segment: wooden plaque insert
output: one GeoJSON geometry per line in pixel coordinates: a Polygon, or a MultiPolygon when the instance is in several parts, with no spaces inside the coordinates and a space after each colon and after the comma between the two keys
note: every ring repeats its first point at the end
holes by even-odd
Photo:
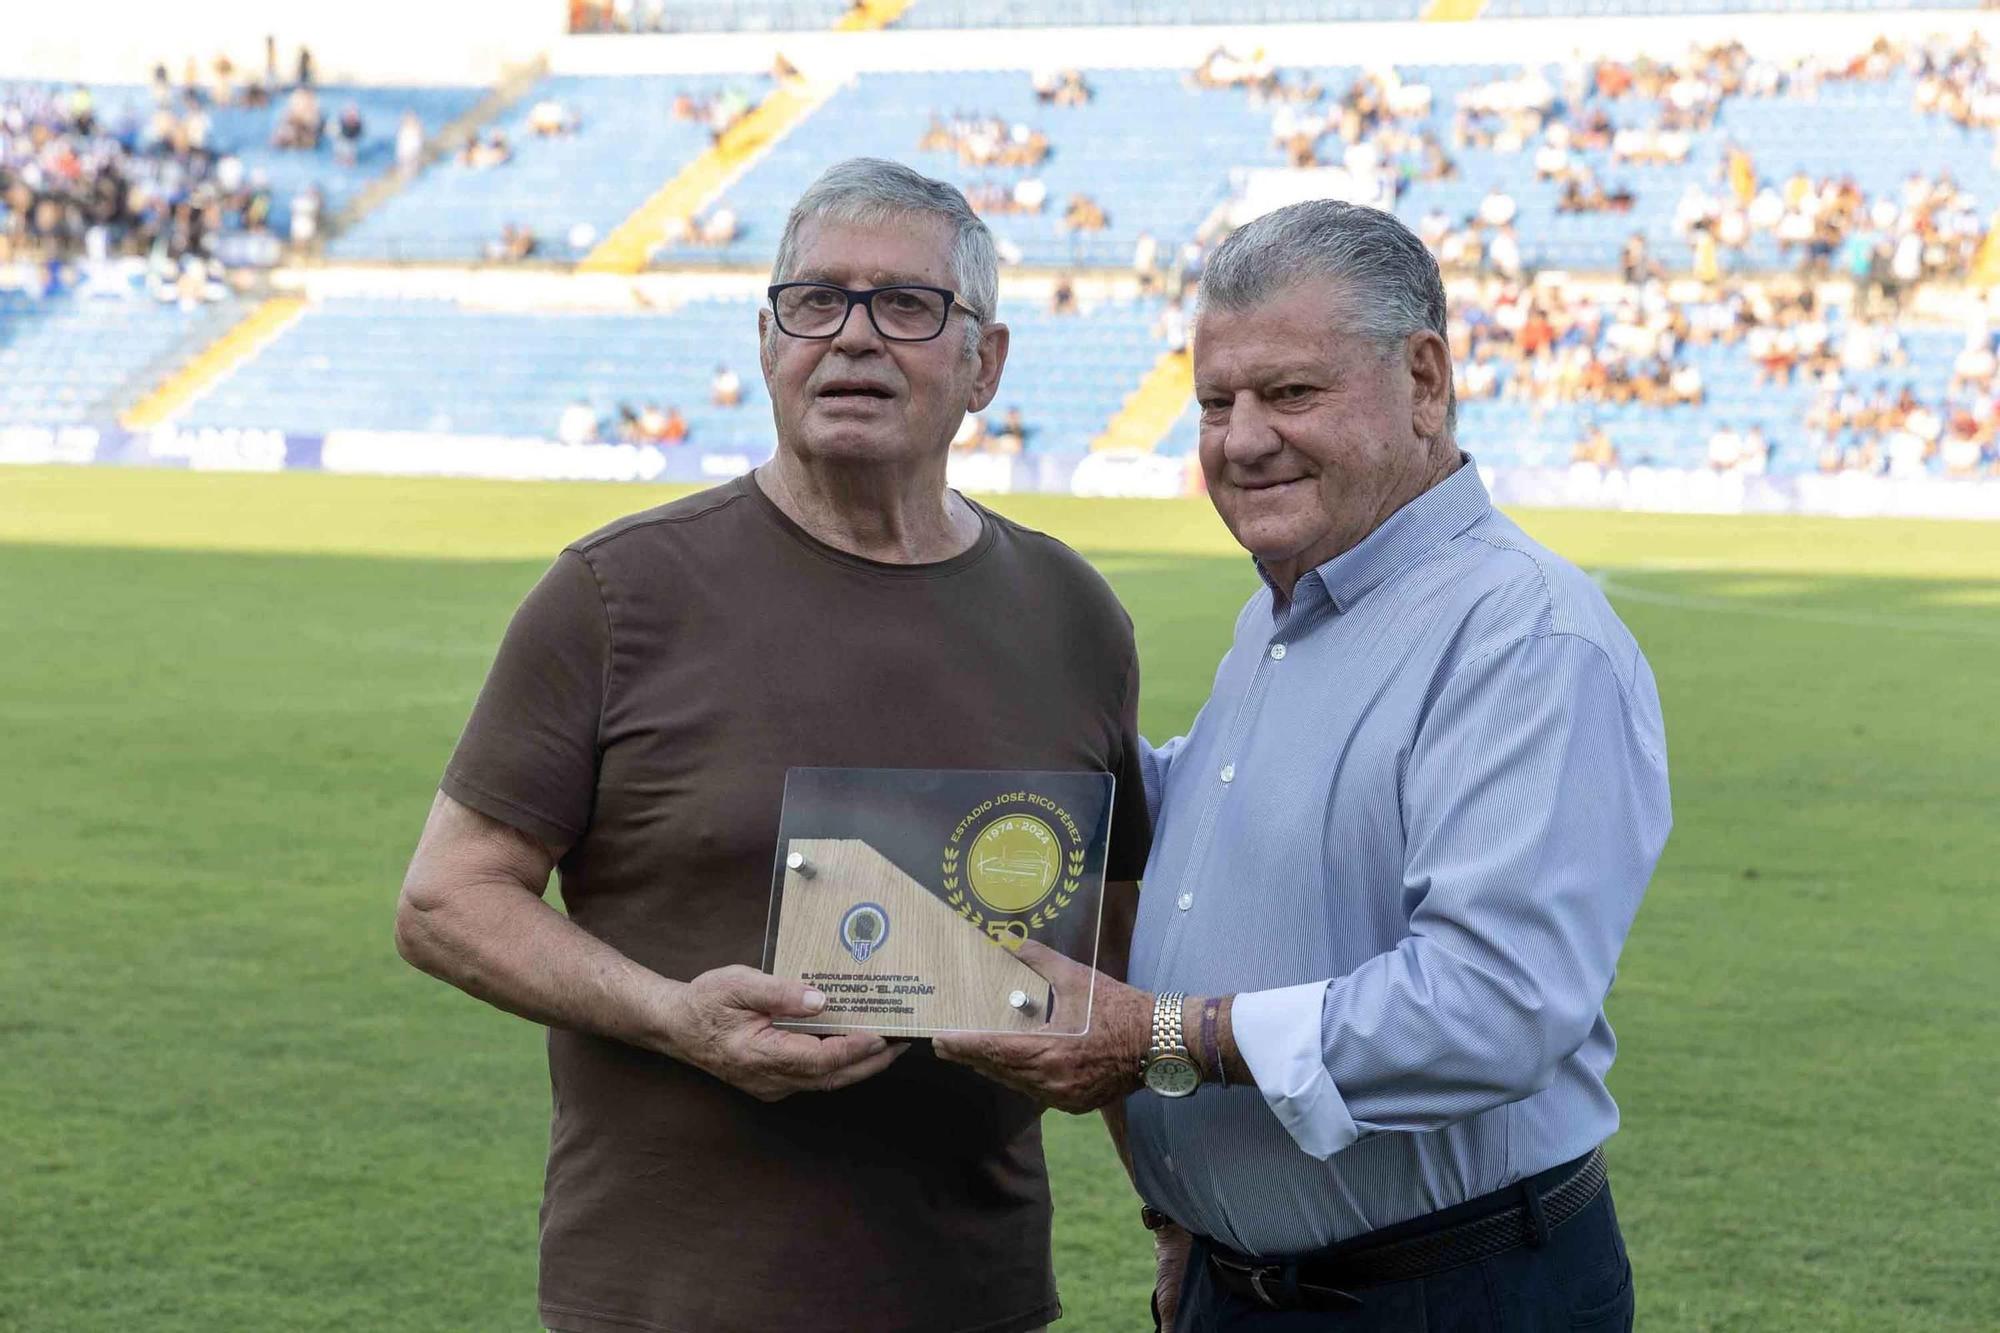
{"type": "MultiPolygon", "coordinates": [[[[921,1035],[943,1030],[1032,1032],[1049,1025],[1052,994],[1048,981],[862,840],[799,838],[779,848],[786,866],[772,973],[802,979],[829,997],[821,1019],[780,1025],[817,1034],[863,1029],[890,1035],[921,1035]],[[866,956],[856,957],[855,936],[859,936],[866,956]],[[1025,997],[1023,1007],[1009,1001],[1025,997]]],[[[1084,1015],[1063,1015],[1057,1031],[1072,1030],[1084,1015]]]]}

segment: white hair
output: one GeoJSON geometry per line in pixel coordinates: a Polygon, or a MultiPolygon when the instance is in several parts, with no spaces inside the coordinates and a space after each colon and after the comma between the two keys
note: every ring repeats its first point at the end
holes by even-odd
{"type": "MultiPolygon", "coordinates": [[[[1429,330],[1448,344],[1446,297],[1438,265],[1419,238],[1393,215],[1377,209],[1322,198],[1290,205],[1259,217],[1227,237],[1203,268],[1198,297],[1200,305],[1240,311],[1259,305],[1302,279],[1331,281],[1341,289],[1339,326],[1365,338],[1386,355],[1399,351],[1410,334],[1429,330]]],[[[1451,439],[1456,429],[1455,387],[1448,398],[1444,437],[1451,439]]]]}
{"type": "Polygon", "coordinates": [[[969,358],[977,353],[982,325],[993,321],[998,299],[998,258],[993,236],[959,190],[951,184],[927,177],[900,163],[878,158],[852,158],[828,168],[798,199],[787,217],[772,270],[772,283],[790,281],[797,262],[799,233],[807,220],[820,219],[855,225],[878,225],[917,216],[937,217],[954,229],[950,265],[959,301],[975,313],[965,321],[965,353],[969,358]]]}

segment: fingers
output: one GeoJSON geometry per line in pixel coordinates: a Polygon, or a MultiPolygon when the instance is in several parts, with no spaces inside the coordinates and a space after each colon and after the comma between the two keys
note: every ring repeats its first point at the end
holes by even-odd
{"type": "Polygon", "coordinates": [[[818,1048],[810,1055],[809,1072],[820,1075],[828,1074],[860,1061],[871,1058],[890,1048],[885,1038],[875,1033],[853,1033],[814,1039],[818,1048]]]}
{"type": "Polygon", "coordinates": [[[934,1053],[941,1059],[960,1064],[984,1064],[991,1063],[995,1054],[990,1040],[970,1033],[959,1032],[934,1035],[932,1044],[934,1053]]]}
{"type": "Polygon", "coordinates": [[[884,1048],[864,1058],[845,1065],[820,1079],[818,1086],[822,1091],[833,1091],[862,1081],[879,1073],[904,1055],[910,1048],[907,1043],[885,1044],[884,1048]]]}
{"type": "Polygon", "coordinates": [[[754,1039],[756,1045],[745,1052],[748,1060],[778,1076],[810,1084],[848,1065],[877,1054],[888,1045],[885,1039],[873,1033],[846,1034],[826,1038],[778,1029],[767,1029],[754,1039]]]}

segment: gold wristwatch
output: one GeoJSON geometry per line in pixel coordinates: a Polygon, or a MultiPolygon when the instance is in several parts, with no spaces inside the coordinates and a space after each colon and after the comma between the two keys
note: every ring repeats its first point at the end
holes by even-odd
{"type": "Polygon", "coordinates": [[[1185,993],[1167,992],[1157,995],[1154,1011],[1150,1046],[1141,1065],[1141,1077],[1146,1088],[1163,1097],[1180,1098],[1193,1094],[1201,1082],[1200,1072],[1185,1041],[1182,1018],[1185,993]]]}

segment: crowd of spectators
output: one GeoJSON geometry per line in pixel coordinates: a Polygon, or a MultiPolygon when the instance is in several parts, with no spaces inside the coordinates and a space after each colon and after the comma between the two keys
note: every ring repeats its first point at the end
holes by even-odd
{"type": "Polygon", "coordinates": [[[198,98],[175,95],[142,124],[130,114],[108,124],[87,88],[58,91],[29,87],[0,92],[0,259],[103,259],[122,253],[147,255],[176,266],[185,257],[205,258],[225,229],[263,230],[269,226],[273,200],[267,181],[232,154],[217,152],[211,140],[211,121],[198,98]]]}
{"type": "Polygon", "coordinates": [[[1467,401],[1504,398],[1544,406],[1575,403],[1640,404],[1663,408],[1702,405],[1707,390],[1699,370],[1680,355],[1693,341],[1708,342],[1719,336],[1713,316],[1670,302],[1659,284],[1599,290],[1560,284],[1500,283],[1477,298],[1456,302],[1446,335],[1457,366],[1457,391],[1467,401]],[[1699,333],[1693,316],[1704,315],[1699,333]]]}
{"type": "Polygon", "coordinates": [[[712,143],[716,143],[755,108],[756,103],[744,90],[732,86],[715,93],[701,96],[685,91],[678,92],[672,101],[670,113],[674,120],[698,122],[706,126],[712,143]]]}
{"type": "Polygon", "coordinates": [[[1018,455],[1025,450],[1032,432],[1018,404],[1009,407],[997,426],[989,426],[983,413],[967,413],[951,442],[951,452],[962,454],[981,453],[1004,455],[1018,455]]]}
{"type": "Polygon", "coordinates": [[[1877,289],[1892,300],[1921,280],[1959,277],[1969,271],[1985,230],[1985,218],[1975,199],[1959,187],[1948,171],[1932,175],[1912,170],[1897,193],[1868,197],[1850,177],[1811,177],[1799,171],[1781,182],[1761,181],[1735,189],[1726,182],[1714,191],[1691,183],[1676,207],[1673,227],[1691,246],[1693,272],[1711,283],[1722,275],[1724,256],[1743,251],[1757,235],[1771,237],[1788,267],[1813,275],[1840,274],[1877,289]]]}
{"type": "Polygon", "coordinates": [[[1064,107],[1081,107],[1089,104],[1094,99],[1094,91],[1080,70],[1073,68],[1035,70],[1031,75],[1031,85],[1037,102],[1045,106],[1064,107]]]}
{"type": "MultiPolygon", "coordinates": [[[[962,168],[993,174],[963,187],[973,209],[985,216],[1040,216],[1052,208],[1051,192],[1039,171],[1054,151],[1048,133],[1039,127],[987,113],[955,113],[948,116],[933,111],[916,145],[919,152],[953,154],[962,168]]],[[[1037,101],[1054,106],[1084,105],[1093,94],[1078,70],[1039,71],[1030,76],[1037,101]]],[[[1061,202],[1058,223],[1065,232],[1086,234],[1105,231],[1112,223],[1101,201],[1087,192],[1076,191],[1061,202]]],[[[1011,262],[1008,243],[1002,241],[1002,257],[1011,262]]]]}
{"type": "MultiPolygon", "coordinates": [[[[276,262],[286,241],[302,246],[317,240],[324,222],[324,192],[311,183],[285,199],[290,226],[282,236],[273,227],[278,205],[267,172],[245,161],[243,145],[221,141],[214,112],[229,108],[273,108],[267,151],[325,156],[341,166],[355,166],[368,129],[360,108],[350,101],[329,115],[314,84],[311,52],[302,47],[288,78],[280,73],[275,43],[267,43],[265,69],[249,77],[224,55],[205,67],[189,60],[178,83],[163,64],[153,68],[145,101],[104,108],[89,87],[0,86],[0,261],[101,262],[123,256],[144,257],[153,268],[153,291],[163,299],[185,301],[192,291],[219,292],[221,267],[276,262]]],[[[397,160],[404,171],[415,171],[424,147],[422,122],[405,115],[397,136],[397,160]]]]}
{"type": "MultiPolygon", "coordinates": [[[[1720,348],[1747,369],[1754,385],[1776,389],[1809,388],[1811,404],[1799,424],[1798,458],[1820,472],[1907,476],[1941,473],[1950,477],[2000,476],[2000,359],[1993,331],[1982,321],[1969,330],[1947,376],[1915,366],[1895,321],[1852,307],[1827,309],[1807,283],[1747,285],[1704,299],[1674,301],[1664,283],[1490,282],[1456,296],[1448,328],[1458,396],[1463,402],[1508,401],[1535,407],[1637,404],[1667,412],[1705,405],[1710,391],[1689,349],[1720,348]]],[[[1759,422],[1725,420],[1708,432],[1705,461],[1712,470],[1758,476],[1770,469],[1776,445],[1759,422]]],[[[1607,423],[1591,418],[1572,449],[1571,461],[1605,467],[1647,460],[1627,457],[1607,423]]]]}
{"type": "MultiPolygon", "coordinates": [[[[556,422],[555,437],[561,444],[578,445],[607,442],[677,446],[690,442],[695,430],[679,406],[650,401],[640,405],[621,401],[608,418],[602,418],[587,398],[578,397],[565,408],[556,422]]],[[[712,407],[734,410],[744,405],[744,386],[740,374],[725,363],[717,365],[709,384],[709,402],[712,407]]]]}
{"type": "Polygon", "coordinates": [[[933,113],[917,145],[920,151],[953,153],[963,167],[978,169],[1039,167],[1050,154],[1050,142],[1046,133],[1023,122],[1011,122],[997,115],[981,114],[943,116],[933,113]]]}
{"type": "Polygon", "coordinates": [[[1906,381],[1897,388],[1880,378],[1869,388],[1859,376],[1845,376],[1834,370],[1823,375],[1804,420],[1806,446],[1819,472],[1914,477],[1937,471],[1954,478],[2000,475],[2000,383],[1996,383],[1995,337],[1982,326],[1968,333],[1946,385],[1922,387],[1906,381]]]}
{"type": "MultiPolygon", "coordinates": [[[[2000,129],[2000,82],[1989,69],[1987,45],[1978,36],[1901,46],[1880,39],[1849,59],[1755,57],[1738,42],[1695,47],[1677,60],[1569,60],[1465,88],[1449,109],[1449,131],[1441,136],[1431,88],[1388,70],[1365,72],[1344,89],[1324,88],[1311,72],[1281,70],[1260,50],[1245,56],[1218,47],[1192,71],[1195,87],[1243,89],[1253,104],[1272,108],[1272,148],[1293,168],[1340,167],[1349,176],[1348,198],[1392,208],[1413,183],[1453,179],[1466,151],[1519,155],[1535,181],[1556,187],[1558,214],[1630,214],[1665,201],[1644,198],[1631,173],[1688,162],[1698,138],[1714,133],[1729,99],[1791,97],[1806,107],[1832,84],[1879,82],[1905,72],[1915,78],[1915,110],[1947,118],[1963,130],[2000,129]]],[[[1912,170],[1900,189],[1870,196],[1848,175],[1766,174],[1745,145],[1726,141],[1714,179],[1688,184],[1673,211],[1673,231],[1689,248],[1671,259],[1711,283],[1731,272],[1767,267],[1773,249],[1782,266],[1806,274],[1850,277],[1892,303],[1918,281],[1966,275],[1986,230],[1983,206],[1945,171],[1912,170]]],[[[1447,269],[1517,278],[1523,271],[1516,198],[1496,181],[1473,214],[1425,216],[1421,229],[1447,269]]]]}

